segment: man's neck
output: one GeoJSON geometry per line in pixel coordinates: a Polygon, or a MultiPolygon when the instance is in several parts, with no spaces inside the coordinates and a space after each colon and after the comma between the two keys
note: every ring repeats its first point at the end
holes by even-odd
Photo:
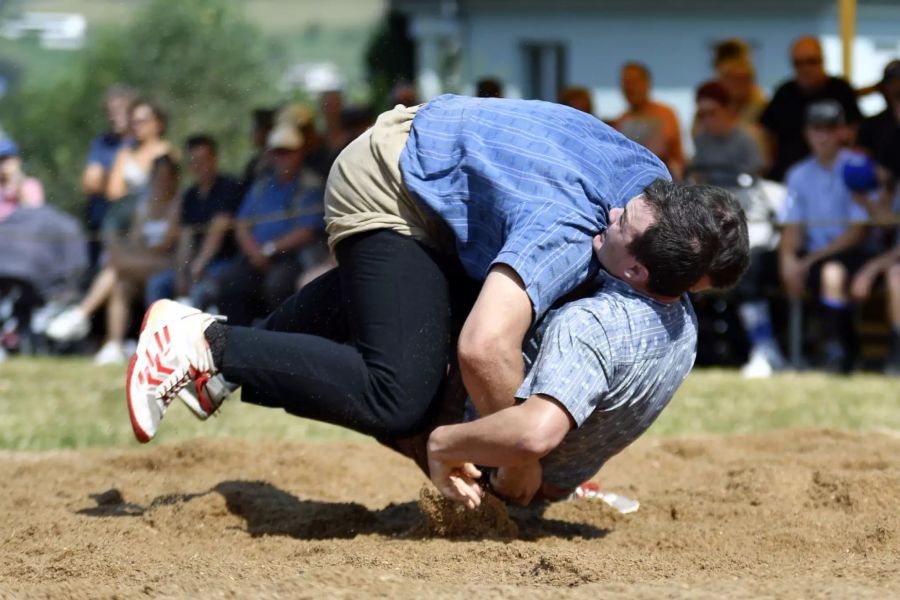
{"type": "Polygon", "coordinates": [[[835,152],[834,154],[826,155],[821,155],[815,156],[816,162],[821,166],[827,169],[829,169],[833,167],[837,159],[839,152],[835,152]]]}

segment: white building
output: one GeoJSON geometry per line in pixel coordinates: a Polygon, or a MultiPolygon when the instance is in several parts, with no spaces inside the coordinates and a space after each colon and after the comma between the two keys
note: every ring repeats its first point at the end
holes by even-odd
{"type": "Polygon", "coordinates": [[[87,27],[87,22],[84,16],[80,14],[26,12],[19,18],[10,20],[4,23],[0,29],[0,34],[7,39],[19,39],[28,35],[33,35],[37,36],[42,47],[54,49],[78,49],[83,46],[87,27]]]}
{"type": "MultiPolygon", "coordinates": [[[[712,76],[711,49],[716,42],[733,37],[743,37],[752,46],[759,84],[769,91],[792,74],[788,50],[793,39],[803,34],[816,34],[824,43],[827,70],[833,74],[841,74],[841,48],[837,17],[837,0],[755,0],[743,2],[729,0],[613,0],[392,0],[391,7],[409,16],[410,34],[417,43],[417,77],[423,99],[448,91],[471,93],[478,78],[495,77],[503,81],[506,96],[553,99],[561,87],[580,84],[593,90],[595,111],[602,117],[616,116],[626,108],[618,87],[618,70],[624,61],[635,60],[645,63],[653,73],[655,99],[674,105],[683,124],[692,122],[694,87],[712,76]]],[[[900,55],[900,2],[859,0],[852,83],[861,87],[878,81],[887,61],[900,55]]],[[[882,99],[875,94],[862,101],[864,112],[871,113],[882,108],[882,99]]]]}

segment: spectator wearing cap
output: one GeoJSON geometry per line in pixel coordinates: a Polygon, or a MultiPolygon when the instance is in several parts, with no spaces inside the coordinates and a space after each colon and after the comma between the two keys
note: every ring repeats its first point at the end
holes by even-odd
{"type": "Polygon", "coordinates": [[[19,207],[38,207],[44,205],[44,191],[41,182],[33,177],[26,176],[23,169],[18,145],[12,140],[8,138],[0,138],[0,220],[3,220],[19,207]]]}
{"type": "Polygon", "coordinates": [[[255,317],[269,313],[294,292],[297,280],[304,268],[314,261],[311,257],[323,253],[323,179],[305,163],[309,149],[309,141],[304,135],[311,123],[312,112],[300,105],[289,105],[280,112],[267,143],[274,165],[274,172],[256,181],[244,198],[237,214],[236,236],[242,255],[233,267],[227,270],[220,279],[219,309],[236,325],[250,325],[255,317]]]}
{"type": "Polygon", "coordinates": [[[648,148],[664,162],[675,180],[681,178],[685,164],[685,159],[682,146],[679,122],[673,109],[666,105],[652,100],[650,96],[652,79],[649,69],[641,63],[629,62],[622,67],[620,80],[623,94],[629,106],[628,110],[615,121],[614,126],[628,138],[648,148]]]}
{"type": "MultiPolygon", "coordinates": [[[[793,164],[809,155],[810,151],[803,125],[806,108],[812,103],[826,99],[834,100],[840,104],[848,124],[854,127],[861,119],[854,90],[844,79],[830,76],[825,72],[821,44],[815,37],[805,36],[795,40],[791,50],[791,57],[795,77],[780,86],[760,118],[760,122],[766,133],[770,148],[768,153],[772,160],[772,166],[767,177],[781,182],[787,171],[793,164]]],[[[853,128],[844,127],[845,135],[849,137],[853,128]]]]}
{"type": "MultiPolygon", "coordinates": [[[[122,146],[129,143],[129,110],[136,97],[136,93],[129,88],[117,85],[108,89],[104,97],[103,105],[108,125],[107,131],[93,139],[82,175],[82,188],[87,197],[85,216],[86,228],[89,234],[97,234],[100,230],[107,206],[106,189],[116,156],[122,146]]],[[[101,244],[95,240],[88,243],[89,264],[92,269],[97,268],[101,250],[101,244]]]]}
{"type": "Polygon", "coordinates": [[[175,268],[157,273],[149,279],[145,288],[146,306],[157,300],[174,296],[189,297],[192,305],[204,308],[214,297],[214,280],[232,265],[238,249],[232,232],[233,218],[241,202],[240,185],[236,179],[219,171],[217,142],[210,135],[196,134],[188,138],[185,145],[194,182],[183,194],[179,211],[179,241],[176,254],[175,268]]]}
{"type": "Polygon", "coordinates": [[[828,370],[847,372],[853,368],[855,341],[848,290],[851,276],[866,261],[862,246],[865,240],[867,212],[854,198],[844,179],[843,170],[846,163],[861,156],[841,147],[845,138],[846,118],[841,104],[835,100],[822,100],[809,105],[806,110],[804,130],[812,155],[798,163],[788,171],[786,179],[788,193],[782,217],[783,230],[779,251],[780,273],[788,295],[800,299],[808,288],[813,291],[819,302],[825,336],[825,365],[828,370]]]}
{"type": "Polygon", "coordinates": [[[763,165],[763,159],[756,144],[747,131],[738,125],[736,115],[732,107],[732,98],[727,88],[719,81],[711,81],[699,86],[696,95],[698,126],[698,132],[694,137],[695,153],[691,166],[692,175],[701,182],[727,187],[735,187],[738,174],[760,175],[763,165]]]}

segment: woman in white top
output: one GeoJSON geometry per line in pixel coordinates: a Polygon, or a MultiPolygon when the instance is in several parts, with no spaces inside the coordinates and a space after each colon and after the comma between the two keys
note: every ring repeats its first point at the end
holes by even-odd
{"type": "Polygon", "coordinates": [[[178,193],[178,164],[167,155],[156,158],[152,165],[149,187],[137,204],[126,243],[109,246],[105,266],[95,278],[84,299],[76,306],[69,308],[51,321],[46,332],[47,336],[58,341],[68,341],[85,337],[90,332],[90,316],[105,304],[107,321],[107,340],[95,357],[97,364],[124,363],[127,359],[123,342],[131,317],[131,305],[136,295],[141,293],[148,278],[159,271],[172,267],[173,254],[177,239],[180,208],[180,197],[178,193]]]}
{"type": "Polygon", "coordinates": [[[128,227],[137,201],[146,191],[149,181],[152,164],[158,157],[173,153],[172,145],[164,138],[167,125],[166,115],[157,105],[144,100],[137,100],[131,107],[129,114],[129,128],[132,142],[123,144],[117,153],[107,183],[105,193],[109,203],[108,213],[103,226],[104,235],[108,239],[115,239],[128,227]]]}

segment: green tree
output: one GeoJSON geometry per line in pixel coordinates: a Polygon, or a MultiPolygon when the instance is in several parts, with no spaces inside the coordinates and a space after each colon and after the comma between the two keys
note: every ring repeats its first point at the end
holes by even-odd
{"type": "Polygon", "coordinates": [[[131,84],[167,111],[170,123],[168,136],[177,146],[187,134],[201,130],[219,138],[226,167],[236,168],[248,150],[246,139],[250,109],[260,103],[273,105],[275,98],[271,49],[260,32],[244,19],[239,3],[232,0],[152,0],[143,5],[126,28],[95,32],[78,66],[54,85],[42,87],[24,86],[3,102],[3,125],[22,147],[29,171],[43,179],[51,202],[74,212],[83,202],[79,181],[89,142],[104,126],[101,102],[104,89],[115,83],[131,84]]]}

